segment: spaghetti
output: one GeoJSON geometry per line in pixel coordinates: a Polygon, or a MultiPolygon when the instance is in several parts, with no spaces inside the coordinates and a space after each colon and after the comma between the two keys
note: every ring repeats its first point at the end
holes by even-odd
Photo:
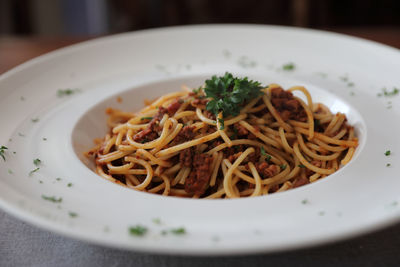
{"type": "MultiPolygon", "coordinates": [[[[97,141],[97,145],[86,154],[96,162],[96,172],[104,178],[132,189],[165,195],[198,198],[233,198],[264,195],[283,191],[317,181],[331,174],[350,161],[358,144],[353,127],[347,124],[346,115],[341,113],[333,114],[325,105],[313,102],[310,94],[304,87],[296,86],[285,90],[276,84],[258,88],[255,97],[238,104],[239,112],[229,115],[222,109],[218,112],[211,112],[209,106],[212,99],[206,87],[193,90],[186,88],[182,91],[165,95],[150,103],[138,113],[129,113],[110,108],[106,109],[109,116],[107,123],[111,131],[102,139],[97,141]],[[297,90],[305,96],[306,102],[292,93],[297,90]]],[[[233,92],[236,88],[227,88],[227,92],[233,92]]]]}

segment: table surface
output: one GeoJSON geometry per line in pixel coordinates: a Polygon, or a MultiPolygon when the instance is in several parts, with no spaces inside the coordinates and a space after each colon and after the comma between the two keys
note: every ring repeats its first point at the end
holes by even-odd
{"type": "MultiPolygon", "coordinates": [[[[139,253],[114,249],[86,243],[54,234],[30,225],[11,216],[0,210],[0,266],[113,266],[210,266],[304,266],[314,265],[319,266],[400,266],[400,254],[397,249],[400,245],[400,223],[377,232],[349,240],[323,246],[279,253],[261,255],[218,257],[195,257],[158,255],[139,253]]],[[[0,37],[0,74],[30,59],[59,48],[90,39],[85,37],[0,37]]],[[[329,29],[342,33],[372,40],[395,47],[400,48],[400,28],[348,28],[346,29],[329,29]]]]}

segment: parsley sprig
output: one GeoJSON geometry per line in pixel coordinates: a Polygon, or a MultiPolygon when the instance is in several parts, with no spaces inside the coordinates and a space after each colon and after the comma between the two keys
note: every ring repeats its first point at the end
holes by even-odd
{"type": "Polygon", "coordinates": [[[224,117],[233,116],[238,115],[242,106],[250,100],[259,96],[262,94],[261,89],[263,88],[259,82],[250,80],[247,77],[241,78],[234,77],[231,73],[226,72],[224,76],[218,77],[214,75],[211,79],[205,81],[204,91],[207,97],[211,99],[207,104],[206,109],[216,115],[222,111],[224,117]]]}

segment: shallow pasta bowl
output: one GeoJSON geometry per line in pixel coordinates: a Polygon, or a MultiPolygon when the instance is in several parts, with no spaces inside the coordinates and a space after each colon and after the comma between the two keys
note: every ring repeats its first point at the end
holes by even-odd
{"type": "Polygon", "coordinates": [[[0,79],[0,109],[2,129],[0,133],[0,144],[8,148],[4,150],[5,162],[0,158],[0,204],[3,209],[24,220],[51,231],[87,241],[122,248],[152,252],[200,255],[268,252],[322,244],[372,231],[398,221],[400,217],[399,206],[398,153],[400,146],[395,138],[400,134],[399,119],[399,97],[395,88],[400,82],[397,72],[400,66],[400,53],[395,49],[364,40],[324,32],[282,27],[231,25],[208,25],[159,29],[106,37],[65,48],[30,61],[2,75],[0,79]],[[266,83],[277,83],[286,88],[295,85],[306,86],[315,101],[325,103],[332,111],[345,113],[350,123],[354,125],[360,142],[352,161],[337,172],[315,183],[289,191],[256,198],[213,200],[201,200],[167,197],[135,191],[104,180],[92,171],[82,153],[93,145],[94,138],[103,136],[107,130],[104,109],[110,106],[132,112],[143,107],[143,101],[179,89],[182,84],[197,87],[213,74],[221,74],[227,71],[266,83]],[[149,230],[143,235],[131,234],[129,230],[139,225],[149,230]],[[283,66],[291,62],[295,67],[289,70],[283,66]]]}

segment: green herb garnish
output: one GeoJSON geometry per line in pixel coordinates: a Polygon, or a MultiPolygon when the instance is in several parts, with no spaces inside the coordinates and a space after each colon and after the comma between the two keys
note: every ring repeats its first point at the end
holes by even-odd
{"type": "Polygon", "coordinates": [[[57,92],[57,96],[60,97],[68,96],[80,91],[79,89],[59,89],[57,92]]]}
{"type": "Polygon", "coordinates": [[[152,117],[141,117],[141,120],[151,120],[154,118],[152,117]]]}
{"type": "Polygon", "coordinates": [[[267,152],[266,154],[264,147],[261,146],[260,151],[262,156],[267,156],[267,152]]]}
{"type": "Polygon", "coordinates": [[[0,149],[0,156],[4,159],[2,160],[6,161],[4,153],[5,153],[5,150],[9,149],[5,146],[1,146],[0,149]]]}
{"type": "Polygon", "coordinates": [[[8,169],[8,173],[11,174],[13,174],[13,171],[10,169],[8,169]]]}
{"type": "Polygon", "coordinates": [[[220,112],[223,112],[223,116],[225,117],[238,115],[241,107],[250,100],[261,95],[261,91],[262,87],[260,83],[252,80],[249,81],[247,77],[241,78],[234,77],[231,73],[226,72],[224,76],[220,77],[214,76],[210,79],[205,81],[204,91],[207,97],[211,99],[207,104],[206,109],[216,115],[220,112]]]}
{"type": "Polygon", "coordinates": [[[47,138],[43,137],[42,139],[43,141],[47,141],[47,138]]]}
{"type": "Polygon", "coordinates": [[[54,196],[50,196],[42,195],[42,198],[45,200],[50,201],[55,203],[59,203],[62,202],[62,198],[60,197],[61,198],[57,198],[54,196]]]}
{"type": "Polygon", "coordinates": [[[280,165],[280,168],[283,170],[285,170],[287,166],[285,164],[281,164],[283,165],[280,165]]]}
{"type": "Polygon", "coordinates": [[[305,165],[301,164],[299,164],[298,167],[303,168],[305,168],[305,165]]]}
{"type": "Polygon", "coordinates": [[[79,215],[77,213],[69,211],[71,212],[68,213],[71,218],[75,218],[79,215]]]}
{"type": "Polygon", "coordinates": [[[225,126],[224,123],[224,119],[218,118],[218,122],[220,123],[220,130],[224,130],[225,126]]]}
{"type": "Polygon", "coordinates": [[[29,172],[29,176],[31,176],[36,172],[41,169],[39,168],[39,166],[38,168],[36,168],[33,170],[29,172]]]}
{"type": "Polygon", "coordinates": [[[73,184],[72,183],[68,183],[67,185],[68,187],[72,187],[73,184]]]}
{"type": "Polygon", "coordinates": [[[304,199],[300,202],[303,204],[308,204],[309,203],[308,199],[304,199]]]}
{"type": "Polygon", "coordinates": [[[39,121],[39,118],[35,118],[33,119],[30,120],[35,123],[39,121]]]}
{"type": "Polygon", "coordinates": [[[378,93],[379,98],[381,96],[391,97],[392,96],[398,95],[400,91],[399,89],[394,87],[392,91],[387,91],[387,88],[382,88],[382,93],[378,93]]]}
{"type": "Polygon", "coordinates": [[[33,160],[33,164],[38,167],[41,163],[41,160],[38,158],[37,158],[33,160]]]}
{"type": "Polygon", "coordinates": [[[176,235],[179,235],[186,234],[186,232],[185,228],[181,227],[179,228],[172,229],[170,230],[171,232],[172,233],[176,235]]]}
{"type": "Polygon", "coordinates": [[[386,166],[386,167],[390,167],[391,165],[391,163],[387,163],[386,166]]]}
{"type": "Polygon", "coordinates": [[[391,155],[391,151],[389,150],[388,150],[384,153],[386,155],[384,156],[388,156],[391,155]]]}
{"type": "Polygon", "coordinates": [[[140,225],[137,225],[133,227],[129,227],[129,231],[130,235],[138,236],[142,236],[146,234],[148,230],[148,228],[140,225]]]}
{"type": "Polygon", "coordinates": [[[267,155],[265,160],[269,163],[270,163],[272,156],[271,155],[267,155]]]}
{"type": "Polygon", "coordinates": [[[282,67],[283,70],[287,71],[291,71],[295,69],[295,64],[293,63],[286,63],[288,64],[284,64],[282,67]]]}

